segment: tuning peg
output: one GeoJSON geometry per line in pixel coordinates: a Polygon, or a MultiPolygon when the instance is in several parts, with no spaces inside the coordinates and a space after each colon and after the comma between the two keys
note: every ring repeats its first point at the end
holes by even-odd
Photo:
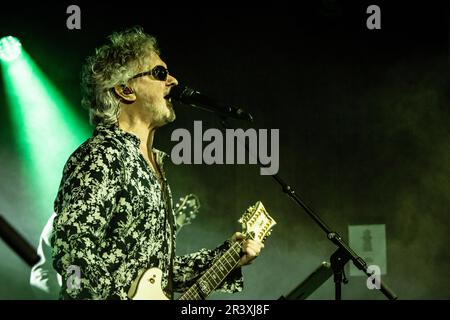
{"type": "Polygon", "coordinates": [[[272,230],[268,231],[264,237],[264,241],[265,240],[271,235],[272,231],[270,231],[272,230]]]}

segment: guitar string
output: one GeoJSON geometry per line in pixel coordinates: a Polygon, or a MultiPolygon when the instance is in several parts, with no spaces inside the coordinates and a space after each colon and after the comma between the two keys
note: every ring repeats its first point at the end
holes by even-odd
{"type": "MultiPolygon", "coordinates": [[[[223,279],[239,264],[240,255],[240,251],[242,243],[236,242],[229,250],[228,248],[227,252],[214,263],[210,270],[209,270],[195,283],[197,284],[203,280],[205,280],[211,287],[212,283],[208,279],[208,272],[212,271],[217,264],[223,262],[220,260],[225,260],[229,265],[231,267],[229,271],[224,275],[222,275],[223,279]],[[234,265],[228,260],[227,255],[233,260],[230,261],[234,262],[234,265]],[[232,250],[237,256],[236,258],[231,255],[232,250]]],[[[197,295],[199,299],[203,299],[201,295],[197,291],[195,284],[185,292],[180,298],[180,300],[185,300],[188,298],[192,299],[197,295]],[[190,291],[194,291],[193,293],[190,291]]],[[[213,285],[213,289],[206,293],[207,296],[211,291],[215,289],[220,282],[213,285]]]]}
{"type": "MultiPolygon", "coordinates": [[[[186,296],[187,299],[188,295],[190,298],[194,297],[195,299],[195,294],[201,299],[203,299],[201,295],[197,292],[196,286],[195,285],[188,289],[188,290],[180,299],[180,300],[184,300],[185,299],[181,299],[186,296]],[[193,292],[193,293],[191,292],[192,290],[193,292]],[[194,294],[194,296],[191,295],[194,294]]],[[[223,258],[227,261],[230,266],[233,267],[233,265],[229,263],[228,258],[225,256],[233,249],[234,252],[234,246],[237,244],[239,247],[240,245],[239,243],[235,243],[223,256],[218,259],[218,262],[222,263],[223,258]]],[[[204,276],[202,276],[197,282],[197,283],[201,281],[204,276]]],[[[207,279],[207,275],[205,272],[206,277],[205,278],[207,282],[211,285],[207,279]]],[[[214,266],[213,264],[213,266],[212,269],[214,266]]]]}
{"type": "MultiPolygon", "coordinates": [[[[205,278],[211,288],[210,292],[216,288],[220,283],[221,282],[217,282],[217,280],[213,282],[213,280],[215,280],[214,276],[218,277],[217,276],[217,273],[215,269],[217,269],[217,265],[222,262],[218,258],[218,262],[215,263],[205,274],[205,278]],[[212,281],[208,281],[208,277],[210,280],[212,281]]],[[[230,261],[234,262],[235,258],[233,257],[229,251],[234,250],[233,245],[223,256],[228,263],[230,264],[230,267],[234,268],[233,264],[229,263],[230,262],[228,259],[227,255],[229,255],[230,256],[232,260],[230,261]]],[[[227,276],[222,275],[223,279],[222,280],[227,276]]]]}

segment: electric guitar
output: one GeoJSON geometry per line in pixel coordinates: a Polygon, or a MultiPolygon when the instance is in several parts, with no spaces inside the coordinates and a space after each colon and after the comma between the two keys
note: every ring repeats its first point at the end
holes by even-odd
{"type": "MultiPolygon", "coordinates": [[[[241,258],[241,242],[236,242],[220,257],[213,264],[179,299],[182,300],[197,300],[204,299],[214,290],[219,286],[231,271],[237,267],[241,258]]],[[[263,205],[259,200],[254,206],[250,206],[239,221],[242,225],[243,233],[246,237],[257,241],[262,242],[269,236],[273,227],[276,223],[274,219],[268,214],[263,205]]],[[[157,268],[151,268],[142,273],[134,282],[128,293],[129,298],[133,300],[169,300],[161,288],[162,271],[157,268]]]]}

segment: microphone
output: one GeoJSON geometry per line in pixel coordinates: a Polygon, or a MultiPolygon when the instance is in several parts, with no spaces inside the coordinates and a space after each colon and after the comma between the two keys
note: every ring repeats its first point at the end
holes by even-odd
{"type": "Polygon", "coordinates": [[[217,113],[223,116],[231,117],[232,118],[246,120],[252,122],[254,118],[247,112],[244,109],[230,106],[224,106],[220,104],[214,99],[204,95],[197,91],[188,87],[180,85],[177,85],[171,89],[170,94],[165,98],[171,98],[180,102],[184,104],[189,105],[193,107],[200,108],[207,111],[217,113]]]}

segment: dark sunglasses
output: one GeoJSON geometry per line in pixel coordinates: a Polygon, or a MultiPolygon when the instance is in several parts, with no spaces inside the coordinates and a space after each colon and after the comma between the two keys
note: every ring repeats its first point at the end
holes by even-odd
{"type": "Polygon", "coordinates": [[[168,69],[163,66],[159,65],[156,65],[152,70],[140,73],[132,77],[131,79],[137,78],[143,76],[150,75],[157,80],[162,81],[166,81],[169,74],[169,73],[168,69]]]}

